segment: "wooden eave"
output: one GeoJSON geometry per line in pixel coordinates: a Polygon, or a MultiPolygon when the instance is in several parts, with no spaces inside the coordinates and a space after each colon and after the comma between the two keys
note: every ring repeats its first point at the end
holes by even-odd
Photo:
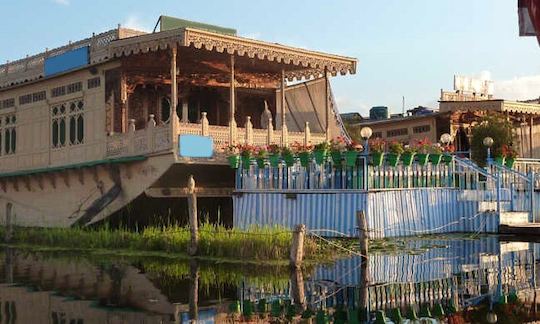
{"type": "Polygon", "coordinates": [[[286,76],[289,80],[317,77],[323,74],[326,68],[331,75],[355,74],[357,61],[353,58],[318,52],[240,37],[220,34],[189,28],[181,28],[172,30],[116,40],[109,45],[109,57],[119,57],[167,49],[175,46],[188,47],[254,59],[286,65],[286,76]]]}

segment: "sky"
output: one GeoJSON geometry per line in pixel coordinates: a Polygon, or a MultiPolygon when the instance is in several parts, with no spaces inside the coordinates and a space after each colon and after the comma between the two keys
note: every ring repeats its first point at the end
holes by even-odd
{"type": "Polygon", "coordinates": [[[0,0],[0,10],[3,14],[0,23],[0,62],[17,59],[54,47],[114,28],[118,25],[151,31],[160,14],[235,28],[241,36],[358,58],[357,74],[332,78],[332,86],[340,111],[366,114],[371,106],[387,105],[391,112],[401,112],[403,95],[406,109],[421,105],[436,108],[441,89],[452,90],[454,74],[493,79],[495,97],[512,100],[532,99],[540,96],[540,48],[535,38],[518,36],[517,0],[333,0],[260,1],[234,0],[153,0],[0,0]]]}

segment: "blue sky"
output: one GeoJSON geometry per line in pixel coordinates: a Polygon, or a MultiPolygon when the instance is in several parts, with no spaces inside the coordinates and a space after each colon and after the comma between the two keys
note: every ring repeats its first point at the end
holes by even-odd
{"type": "Polygon", "coordinates": [[[393,112],[401,111],[401,97],[405,95],[407,108],[419,105],[435,106],[441,88],[452,89],[453,74],[488,76],[494,80],[496,97],[510,99],[526,99],[540,96],[540,49],[535,38],[518,38],[517,0],[392,0],[378,1],[356,0],[241,1],[237,0],[222,1],[162,0],[148,1],[130,0],[0,0],[0,11],[3,17],[0,21],[1,61],[12,60],[88,36],[93,32],[101,32],[115,27],[119,23],[126,26],[151,30],[160,14],[168,15],[236,28],[242,36],[324,51],[359,58],[357,75],[332,78],[332,85],[341,111],[358,111],[365,113],[373,105],[388,105],[393,112]]]}

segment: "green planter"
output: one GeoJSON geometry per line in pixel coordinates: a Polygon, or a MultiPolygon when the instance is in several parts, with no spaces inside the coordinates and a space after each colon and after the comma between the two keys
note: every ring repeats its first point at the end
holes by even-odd
{"type": "Polygon", "coordinates": [[[291,154],[286,154],[282,156],[288,168],[294,165],[295,161],[295,159],[293,155],[291,154]]]}
{"type": "Polygon", "coordinates": [[[496,164],[500,165],[501,166],[505,164],[505,157],[501,156],[496,156],[494,160],[496,164]]]}
{"type": "Polygon", "coordinates": [[[262,169],[263,168],[265,167],[265,158],[262,158],[260,157],[256,159],[257,165],[258,167],[262,169]]]}
{"type": "Polygon", "coordinates": [[[331,157],[333,162],[336,166],[340,166],[341,164],[342,155],[340,151],[332,151],[331,153],[331,157]]]}
{"type": "Polygon", "coordinates": [[[396,167],[399,161],[400,155],[401,154],[390,153],[386,153],[386,161],[387,161],[389,166],[396,167]]]}
{"type": "Polygon", "coordinates": [[[318,165],[322,165],[326,160],[327,155],[327,151],[325,150],[315,150],[313,154],[314,154],[314,156],[315,160],[318,165]]]}
{"type": "Polygon", "coordinates": [[[308,167],[311,161],[311,153],[309,152],[300,152],[299,154],[299,158],[302,166],[304,167],[308,167]]]}
{"type": "Polygon", "coordinates": [[[513,168],[515,162],[515,158],[506,158],[505,163],[506,167],[511,168],[513,168]]]}
{"type": "Polygon", "coordinates": [[[249,156],[241,156],[241,160],[242,160],[243,167],[249,167],[251,163],[251,157],[249,156]]]}
{"type": "Polygon", "coordinates": [[[381,166],[383,162],[384,158],[384,153],[380,152],[373,152],[375,153],[371,153],[372,161],[372,165],[377,166],[381,166]]]}
{"type": "Polygon", "coordinates": [[[248,318],[252,316],[254,311],[253,302],[252,302],[249,300],[244,300],[243,305],[243,315],[248,318]]]}
{"type": "Polygon", "coordinates": [[[232,169],[237,169],[239,167],[240,161],[240,156],[238,155],[232,155],[227,157],[229,164],[232,169]]]}
{"type": "Polygon", "coordinates": [[[349,167],[353,167],[357,164],[356,163],[358,155],[358,151],[347,151],[344,153],[345,157],[345,161],[347,166],[349,167]]]}
{"type": "Polygon", "coordinates": [[[269,156],[270,165],[273,167],[278,167],[280,162],[280,155],[275,153],[269,156]]]}
{"type": "Polygon", "coordinates": [[[229,312],[233,314],[239,314],[241,312],[241,308],[240,301],[235,301],[230,304],[229,305],[229,312]]]}
{"type": "Polygon", "coordinates": [[[405,153],[401,155],[401,160],[404,166],[411,166],[414,159],[416,153],[405,153]]]}
{"type": "Polygon", "coordinates": [[[427,164],[429,158],[429,154],[419,153],[420,154],[416,154],[417,160],[420,165],[423,166],[427,164]]]}
{"type": "Polygon", "coordinates": [[[439,165],[441,161],[442,158],[442,154],[429,154],[429,161],[434,165],[439,165]]]}
{"type": "Polygon", "coordinates": [[[453,160],[453,156],[450,154],[443,154],[442,161],[443,159],[443,161],[446,165],[450,165],[451,164],[453,160]]]}

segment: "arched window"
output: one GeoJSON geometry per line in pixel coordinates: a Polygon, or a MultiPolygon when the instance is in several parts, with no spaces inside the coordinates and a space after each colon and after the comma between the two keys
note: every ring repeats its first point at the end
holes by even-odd
{"type": "Polygon", "coordinates": [[[82,143],[84,138],[84,119],[83,114],[80,114],[77,119],[77,141],[80,143],[82,143]]]}
{"type": "Polygon", "coordinates": [[[59,140],[60,146],[64,146],[66,142],[66,127],[65,120],[66,119],[62,118],[59,123],[59,140]]]}
{"type": "Polygon", "coordinates": [[[4,137],[5,141],[4,146],[6,155],[11,153],[11,133],[10,135],[11,131],[10,129],[5,129],[5,133],[4,137]]]}
{"type": "Polygon", "coordinates": [[[169,120],[170,114],[170,99],[166,97],[163,97],[161,101],[161,121],[165,122],[169,120]]]}
{"type": "Polygon", "coordinates": [[[11,153],[15,153],[16,151],[16,128],[12,128],[11,131],[11,153]]]}
{"type": "Polygon", "coordinates": [[[84,107],[84,102],[81,100],[76,100],[53,107],[51,111],[52,115],[51,131],[52,135],[52,147],[57,148],[65,146],[66,144],[75,145],[83,143],[84,137],[84,115],[83,111],[84,107]]]}
{"type": "Polygon", "coordinates": [[[54,147],[58,147],[59,141],[58,124],[58,120],[54,120],[52,123],[52,146],[54,147]]]}

